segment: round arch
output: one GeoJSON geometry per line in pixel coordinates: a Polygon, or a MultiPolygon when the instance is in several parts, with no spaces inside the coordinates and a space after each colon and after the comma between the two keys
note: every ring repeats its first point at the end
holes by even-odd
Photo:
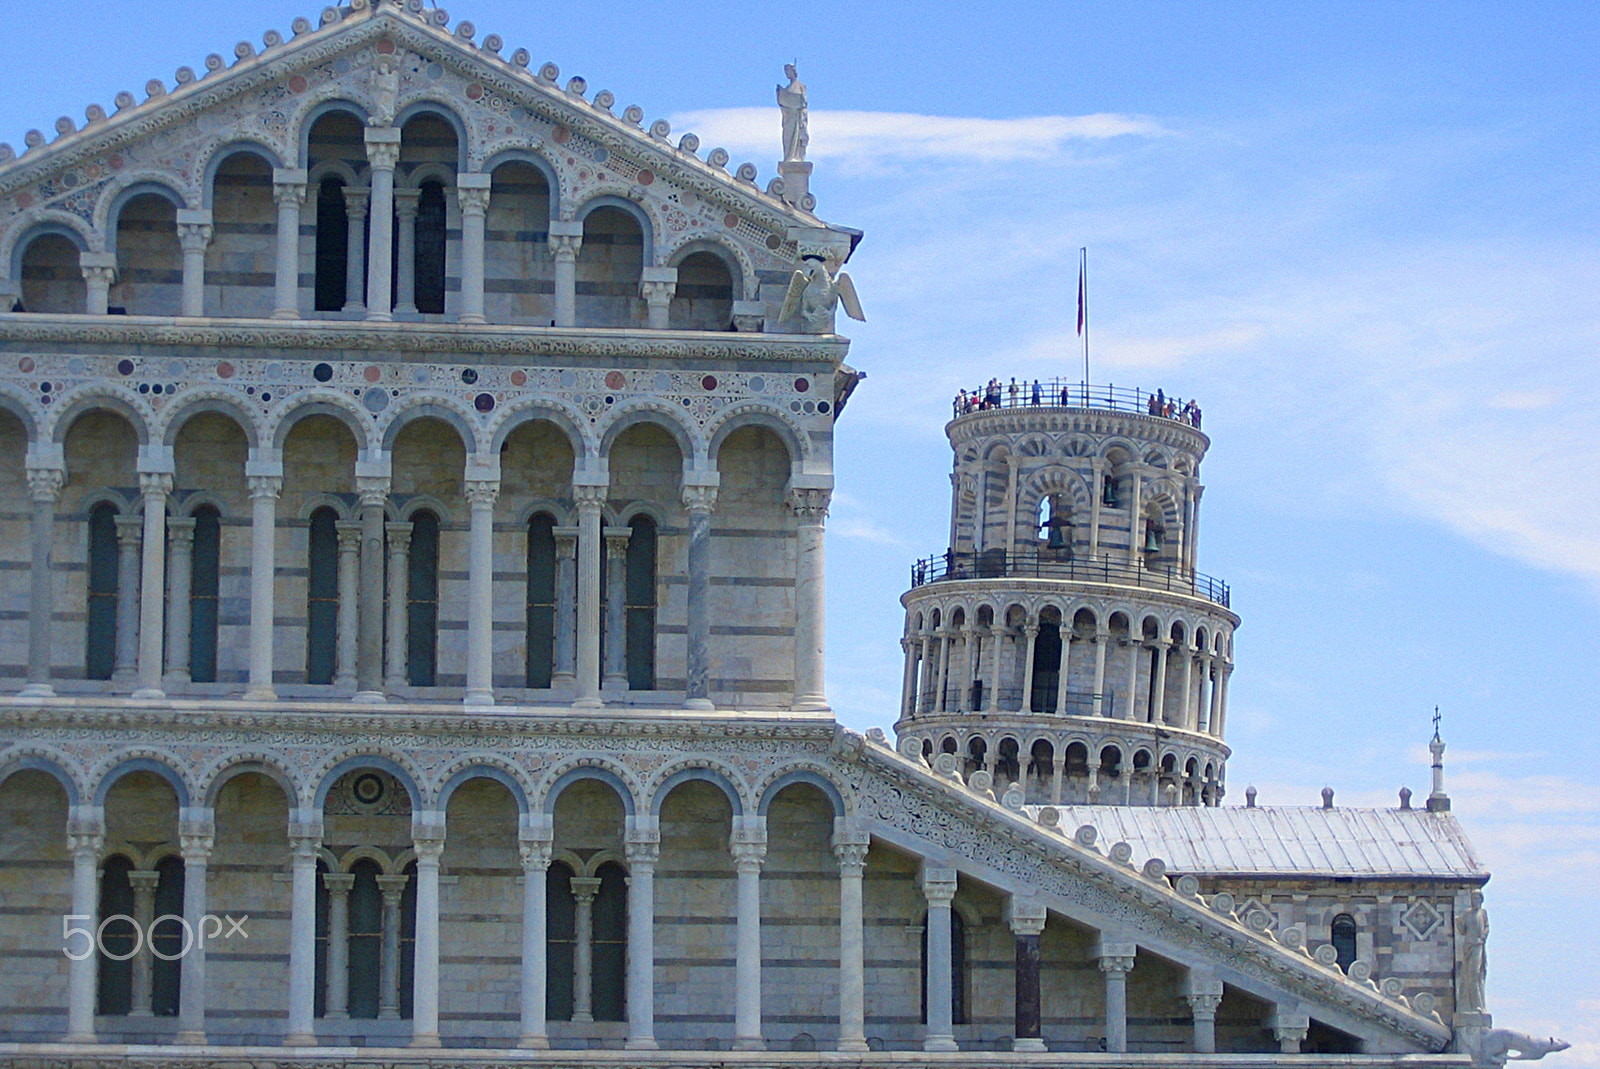
{"type": "Polygon", "coordinates": [[[373,437],[370,424],[348,397],[330,392],[317,391],[295,395],[287,399],[269,423],[273,448],[281,449],[294,426],[304,419],[316,415],[327,415],[341,422],[354,436],[358,451],[364,453],[370,450],[373,437]]]}
{"type": "Polygon", "coordinates": [[[530,812],[527,792],[519,779],[508,770],[480,755],[473,758],[471,763],[461,767],[444,780],[438,789],[435,809],[445,811],[454,792],[471,779],[486,779],[499,783],[509,791],[516,802],[519,814],[525,815],[530,812]]]}
{"type": "Polygon", "coordinates": [[[412,120],[426,115],[440,119],[453,129],[457,142],[457,155],[456,166],[458,173],[468,170],[468,161],[471,157],[472,142],[470,129],[452,105],[440,99],[424,96],[416,96],[397,110],[392,126],[403,131],[405,126],[412,120]]]}
{"type": "Polygon", "coordinates": [[[770,406],[759,402],[743,402],[729,407],[719,414],[709,428],[708,457],[715,464],[723,444],[734,431],[749,426],[759,426],[774,433],[784,444],[789,454],[792,472],[799,473],[810,455],[810,436],[790,419],[770,406]]]}
{"type": "Polygon", "coordinates": [[[447,424],[457,432],[469,457],[477,452],[478,431],[473,418],[465,407],[453,399],[440,395],[422,395],[404,399],[383,428],[381,442],[383,451],[391,453],[395,441],[402,430],[408,425],[419,420],[431,418],[447,424]]]}
{"type": "Polygon", "coordinates": [[[160,440],[167,446],[174,445],[184,425],[194,417],[209,413],[225,416],[235,423],[244,434],[251,450],[259,449],[260,439],[257,415],[248,408],[243,400],[231,392],[202,388],[186,391],[174,398],[160,416],[160,440]]]}
{"type": "Polygon", "coordinates": [[[163,176],[137,175],[120,179],[103,193],[95,209],[96,228],[103,234],[105,251],[114,254],[117,250],[118,227],[121,213],[131,201],[138,197],[148,195],[159,197],[172,205],[176,212],[189,208],[186,197],[163,176]]]}
{"type": "Polygon", "coordinates": [[[657,786],[651,797],[649,805],[649,815],[659,817],[664,800],[677,786],[690,781],[706,782],[718,788],[728,800],[735,819],[744,815],[744,806],[739,792],[723,771],[706,765],[697,764],[692,767],[682,768],[668,776],[657,786]]]}
{"type": "Polygon", "coordinates": [[[655,424],[671,435],[679,447],[685,469],[695,467],[707,455],[701,448],[696,432],[670,404],[660,400],[644,398],[627,402],[614,409],[602,432],[599,451],[601,456],[608,458],[617,438],[625,431],[634,426],[646,423],[655,424]]]}
{"type": "Polygon", "coordinates": [[[23,427],[28,445],[30,449],[39,443],[40,435],[39,421],[30,396],[11,384],[0,382],[0,411],[7,412],[16,417],[23,427]]]}
{"type": "Polygon", "coordinates": [[[818,770],[810,768],[792,768],[771,779],[763,786],[756,814],[765,817],[775,796],[787,787],[799,784],[807,784],[821,791],[832,802],[836,819],[845,819],[850,814],[843,795],[833,780],[818,770]]]}
{"type": "Polygon", "coordinates": [[[273,169],[281,169],[283,165],[280,155],[276,150],[261,142],[253,140],[232,140],[218,146],[210,155],[203,170],[203,180],[201,188],[201,206],[206,209],[213,207],[216,174],[228,160],[237,155],[253,155],[273,169]]]}
{"type": "Polygon", "coordinates": [[[552,815],[559,796],[569,787],[582,780],[596,780],[611,788],[617,795],[623,806],[625,816],[630,819],[636,815],[635,799],[632,789],[623,778],[610,768],[596,764],[586,764],[568,770],[552,782],[544,794],[543,812],[552,815]]]}
{"type": "Polygon", "coordinates": [[[542,174],[546,182],[549,199],[549,218],[560,219],[561,182],[558,173],[552,164],[536,150],[530,147],[514,147],[501,149],[488,158],[480,170],[492,176],[499,168],[511,163],[520,163],[528,165],[542,174]]]}
{"type": "Polygon", "coordinates": [[[362,189],[367,187],[351,164],[343,160],[329,159],[320,162],[309,170],[307,183],[309,191],[314,193],[325,179],[332,177],[337,178],[343,182],[346,189],[362,189]]]}
{"type": "Polygon", "coordinates": [[[299,787],[289,769],[276,758],[258,754],[249,756],[233,755],[225,758],[210,769],[201,779],[203,786],[201,794],[207,807],[214,807],[222,789],[230,780],[245,774],[258,774],[272,780],[283,791],[291,811],[299,806],[299,787]]]}
{"type": "Polygon", "coordinates": [[[51,439],[57,444],[64,443],[66,435],[78,418],[90,411],[98,409],[113,412],[130,422],[141,447],[150,443],[148,415],[136,394],[120,386],[106,383],[88,383],[58,397],[59,406],[54,414],[51,439]]]}
{"type": "Polygon", "coordinates": [[[69,806],[80,805],[82,794],[77,779],[68,772],[63,758],[42,750],[29,748],[13,750],[0,755],[0,786],[15,773],[23,771],[39,771],[51,776],[60,784],[66,794],[69,806]]]}
{"type": "Polygon", "coordinates": [[[347,772],[365,768],[377,769],[388,773],[397,779],[406,789],[410,798],[413,814],[423,809],[423,796],[418,784],[418,779],[411,770],[392,757],[380,754],[366,753],[355,753],[337,762],[320,777],[312,799],[312,807],[319,811],[325,807],[327,796],[334,783],[347,772]]]}
{"type": "Polygon", "coordinates": [[[553,424],[565,434],[574,453],[575,462],[580,463],[585,458],[599,455],[599,447],[584,429],[588,423],[587,418],[563,403],[549,399],[529,398],[505,407],[501,412],[488,437],[488,454],[497,456],[510,434],[523,424],[540,420],[553,424]]]}
{"type": "Polygon", "coordinates": [[[290,126],[297,131],[297,167],[309,170],[310,153],[309,146],[311,133],[318,121],[329,114],[344,112],[354,117],[363,128],[368,125],[369,113],[365,107],[351,99],[336,94],[320,99],[314,99],[305,104],[301,113],[291,119],[290,126]]]}
{"type": "Polygon", "coordinates": [[[719,259],[727,269],[733,288],[733,301],[743,301],[746,294],[756,292],[759,284],[752,265],[748,263],[729,245],[710,237],[697,237],[689,240],[678,246],[667,256],[665,266],[676,268],[688,257],[696,253],[707,253],[719,259]]]}
{"type": "Polygon", "coordinates": [[[150,772],[160,777],[172,787],[179,809],[190,807],[190,794],[185,780],[177,770],[175,761],[149,756],[139,756],[125,759],[112,766],[100,778],[93,795],[93,805],[103,806],[112,787],[123,777],[133,772],[144,771],[150,772]]]}
{"type": "Polygon", "coordinates": [[[8,281],[20,287],[23,260],[29,247],[42,236],[61,236],[76,247],[80,254],[92,251],[94,247],[94,235],[78,218],[67,213],[53,210],[43,210],[24,214],[6,242],[0,255],[8,266],[8,281]]]}
{"type": "Polygon", "coordinates": [[[642,206],[624,197],[611,194],[602,194],[587,201],[578,208],[573,218],[580,223],[590,214],[596,210],[607,207],[618,209],[631,217],[641,227],[643,250],[643,267],[655,266],[655,227],[649,214],[642,206]]]}

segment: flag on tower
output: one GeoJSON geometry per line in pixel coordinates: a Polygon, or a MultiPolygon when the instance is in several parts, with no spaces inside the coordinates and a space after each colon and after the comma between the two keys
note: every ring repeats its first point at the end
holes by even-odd
{"type": "Polygon", "coordinates": [[[1078,291],[1078,311],[1077,332],[1079,336],[1083,335],[1086,323],[1086,287],[1085,270],[1086,264],[1080,259],[1080,275],[1078,291]]]}

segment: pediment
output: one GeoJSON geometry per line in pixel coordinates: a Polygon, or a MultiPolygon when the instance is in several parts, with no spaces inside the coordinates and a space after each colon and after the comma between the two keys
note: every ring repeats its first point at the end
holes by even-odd
{"type": "Polygon", "coordinates": [[[132,188],[159,188],[191,210],[208,208],[208,185],[220,157],[245,146],[281,170],[305,169],[307,124],[329,108],[347,108],[371,125],[426,112],[443,117],[457,130],[460,172],[482,172],[511,157],[540,164],[552,184],[552,216],[573,220],[586,204],[604,196],[633,203],[650,216],[658,255],[706,239],[735,250],[748,277],[793,264],[796,251],[790,229],[824,227],[814,215],[755,185],[755,166],[745,164],[729,173],[727,153],[714,149],[704,153],[692,133],[675,138],[664,119],[648,123],[638,106],[619,108],[609,92],[590,92],[580,77],[564,82],[553,62],[532,70],[525,50],[503,57],[497,35],[477,43],[475,27],[463,21],[450,30],[443,13],[412,0],[353,0],[345,9],[328,9],[320,26],[301,19],[288,39],[269,32],[263,49],[241,42],[231,63],[213,54],[200,77],[182,68],[175,86],[152,80],[143,101],[121,93],[114,114],[92,106],[82,129],[62,118],[52,142],[34,130],[21,157],[0,145],[0,214],[23,226],[50,221],[78,231],[89,248],[97,249],[119,196],[132,188]],[[394,60],[399,84],[375,77],[380,62],[394,60]]]}

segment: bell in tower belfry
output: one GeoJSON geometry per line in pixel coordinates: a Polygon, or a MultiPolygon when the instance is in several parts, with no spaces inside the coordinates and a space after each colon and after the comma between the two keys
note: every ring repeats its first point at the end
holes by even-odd
{"type": "Polygon", "coordinates": [[[1225,791],[1227,693],[1237,625],[1226,584],[1197,572],[1200,464],[1210,444],[1185,403],[1155,404],[1142,391],[1054,383],[1039,396],[1068,404],[987,404],[981,391],[968,393],[945,430],[955,453],[954,545],[913,565],[911,589],[903,596],[905,671],[898,734],[918,741],[925,755],[952,752],[971,770],[993,774],[997,794],[1016,783],[1029,804],[1218,805],[1225,791]]]}

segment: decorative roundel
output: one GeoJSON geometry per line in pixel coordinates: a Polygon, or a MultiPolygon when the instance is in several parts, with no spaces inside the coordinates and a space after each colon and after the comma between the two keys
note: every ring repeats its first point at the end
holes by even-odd
{"type": "Polygon", "coordinates": [[[362,398],[366,408],[375,415],[382,412],[387,406],[391,396],[389,391],[379,388],[372,388],[365,391],[362,398]]]}
{"type": "Polygon", "coordinates": [[[375,365],[370,365],[363,369],[363,376],[365,380],[370,383],[377,383],[381,377],[382,373],[381,369],[375,365]]]}
{"type": "Polygon", "coordinates": [[[510,377],[510,381],[513,386],[518,387],[525,386],[528,378],[526,372],[520,369],[512,371],[510,377]]]}
{"type": "Polygon", "coordinates": [[[796,392],[805,393],[810,389],[810,382],[808,378],[801,377],[794,380],[794,388],[796,392]]]}
{"type": "Polygon", "coordinates": [[[564,126],[557,126],[552,135],[554,141],[559,144],[566,144],[570,139],[572,135],[570,130],[564,126]]]}
{"type": "Polygon", "coordinates": [[[327,363],[319,363],[313,369],[313,378],[320,383],[327,383],[333,378],[333,369],[331,365],[327,363]]]}
{"type": "Polygon", "coordinates": [[[780,249],[783,243],[782,238],[774,234],[767,237],[765,244],[769,250],[776,251],[780,249]]]}
{"type": "Polygon", "coordinates": [[[288,87],[290,92],[297,95],[302,94],[308,89],[308,81],[303,75],[295,74],[290,77],[288,81],[288,87]]]}
{"type": "Polygon", "coordinates": [[[827,414],[830,409],[829,403],[825,401],[818,401],[816,405],[816,412],[823,414],[827,414]]]}
{"type": "Polygon", "coordinates": [[[718,383],[716,377],[712,375],[705,375],[702,380],[702,386],[706,391],[716,390],[718,383]]]}
{"type": "Polygon", "coordinates": [[[478,380],[478,373],[475,369],[469,368],[463,370],[461,374],[462,382],[467,385],[474,385],[478,380]]]}
{"type": "Polygon", "coordinates": [[[469,100],[476,101],[480,100],[484,95],[485,89],[481,84],[473,83],[466,88],[466,95],[469,100]]]}
{"type": "Polygon", "coordinates": [[[734,229],[737,225],[739,221],[739,216],[733,213],[729,213],[725,215],[723,222],[725,227],[729,229],[734,229]]]}
{"type": "Polygon", "coordinates": [[[117,370],[120,375],[127,376],[131,375],[134,370],[134,362],[128,359],[123,359],[117,363],[117,370]]]}
{"type": "Polygon", "coordinates": [[[606,387],[611,390],[621,390],[625,388],[626,384],[625,376],[619,371],[611,371],[606,374],[605,381],[606,387]]]}
{"type": "Polygon", "coordinates": [[[382,801],[385,793],[385,785],[381,777],[373,773],[364,773],[359,775],[352,781],[351,790],[352,799],[361,804],[369,806],[376,805],[382,801]]]}
{"type": "Polygon", "coordinates": [[[19,362],[19,369],[23,374],[31,373],[34,369],[36,365],[33,359],[28,357],[24,357],[19,362]]]}
{"type": "Polygon", "coordinates": [[[639,172],[637,178],[638,185],[646,186],[652,185],[655,180],[654,172],[648,169],[644,169],[639,172]]]}
{"type": "Polygon", "coordinates": [[[481,413],[490,413],[494,408],[496,403],[493,395],[489,393],[479,393],[474,400],[474,405],[477,411],[481,413]]]}

